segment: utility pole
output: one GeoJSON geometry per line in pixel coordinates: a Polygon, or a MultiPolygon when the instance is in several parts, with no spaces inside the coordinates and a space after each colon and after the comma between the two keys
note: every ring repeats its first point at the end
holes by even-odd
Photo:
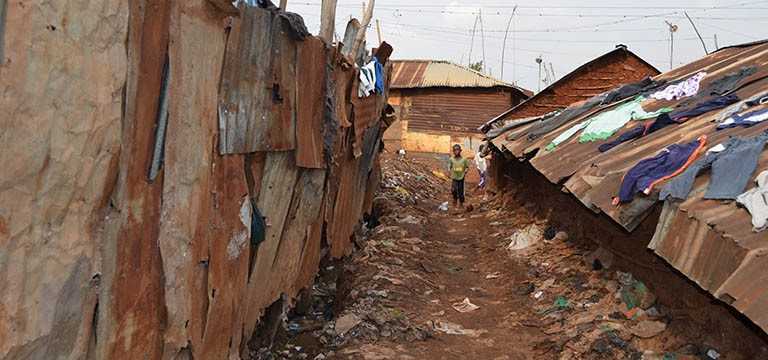
{"type": "Polygon", "coordinates": [[[674,66],[673,58],[674,50],[674,33],[678,30],[678,26],[673,24],[668,21],[665,21],[669,28],[670,38],[670,71],[674,66]]]}
{"type": "Polygon", "coordinates": [[[687,18],[694,29],[696,34],[698,37],[701,43],[706,54],[709,55],[709,53],[706,47],[706,45],[695,24],[685,10],[684,13],[687,18]]]}
{"type": "MultiPolygon", "coordinates": [[[[504,63],[505,55],[506,43],[508,32],[517,8],[517,5],[515,5],[508,21],[505,32],[502,49],[501,64],[501,77],[500,75],[501,80],[504,80],[504,69],[505,65],[504,63]]],[[[514,82],[514,77],[512,82],[513,84],[514,82]]],[[[513,66],[514,68],[514,63],[513,66]]]]}
{"type": "Polygon", "coordinates": [[[483,9],[479,8],[479,13],[478,13],[480,25],[481,39],[482,50],[483,58],[483,65],[482,72],[486,72],[484,70],[486,69],[487,65],[485,54],[485,50],[484,33],[482,17],[482,10],[483,9]]]}
{"type": "Polygon", "coordinates": [[[541,75],[542,67],[542,63],[543,59],[540,56],[535,59],[535,60],[538,65],[538,89],[537,93],[541,91],[541,83],[542,79],[541,75]]]}
{"type": "Polygon", "coordinates": [[[556,78],[555,72],[554,69],[552,62],[549,63],[549,64],[552,76],[552,82],[554,82],[556,78]]]}
{"type": "Polygon", "coordinates": [[[717,38],[717,34],[714,34],[714,40],[715,50],[719,50],[718,40],[717,38]]]}
{"type": "Polygon", "coordinates": [[[471,65],[472,58],[471,57],[473,48],[474,38],[475,33],[477,25],[478,19],[476,16],[472,31],[471,38],[469,53],[468,60],[468,66],[471,65]]]}
{"type": "Polygon", "coordinates": [[[379,44],[380,44],[383,42],[382,37],[381,28],[379,19],[376,19],[376,26],[378,38],[379,44]]]}

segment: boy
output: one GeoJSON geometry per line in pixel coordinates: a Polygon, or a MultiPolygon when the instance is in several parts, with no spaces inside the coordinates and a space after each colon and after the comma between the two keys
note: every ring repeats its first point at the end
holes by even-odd
{"type": "Polygon", "coordinates": [[[480,181],[478,185],[477,184],[477,189],[482,189],[485,187],[486,179],[487,165],[486,160],[483,155],[484,151],[484,147],[485,146],[481,145],[479,150],[476,152],[474,160],[476,166],[480,177],[480,181]]]}
{"type": "Polygon", "coordinates": [[[465,200],[464,191],[464,179],[466,174],[469,169],[469,164],[468,160],[462,157],[461,154],[462,150],[460,145],[456,144],[453,147],[453,155],[450,159],[450,167],[449,171],[452,179],[452,193],[454,208],[458,203],[462,208],[465,200]]]}

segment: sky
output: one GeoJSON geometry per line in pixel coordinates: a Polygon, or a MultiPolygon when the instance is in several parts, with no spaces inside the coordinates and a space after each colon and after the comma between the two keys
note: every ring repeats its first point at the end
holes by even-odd
{"type": "MultiPolygon", "coordinates": [[[[540,79],[537,57],[555,73],[549,76],[551,82],[575,69],[582,64],[611,50],[621,43],[663,72],[670,69],[670,23],[678,28],[674,33],[673,68],[707,55],[700,40],[686,16],[685,11],[697,27],[709,52],[721,47],[764,39],[768,39],[768,1],[730,0],[649,0],[639,1],[571,0],[529,1],[479,0],[467,1],[411,0],[378,0],[375,4],[373,20],[366,34],[369,45],[378,43],[375,20],[379,20],[383,39],[394,47],[393,59],[424,59],[447,60],[464,65],[485,59],[485,72],[496,78],[502,78],[502,53],[504,53],[503,80],[536,92],[547,84],[544,71],[540,79]]],[[[302,15],[312,34],[318,33],[321,0],[289,1],[287,9],[302,15]]],[[[362,18],[363,1],[337,0],[336,31],[340,38],[350,17],[362,18]]]]}

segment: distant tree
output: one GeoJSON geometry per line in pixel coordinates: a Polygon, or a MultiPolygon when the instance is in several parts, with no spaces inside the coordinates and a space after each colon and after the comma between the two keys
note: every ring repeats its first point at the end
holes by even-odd
{"type": "Polygon", "coordinates": [[[481,72],[483,72],[483,62],[482,60],[474,63],[470,63],[469,68],[476,71],[481,72]]]}

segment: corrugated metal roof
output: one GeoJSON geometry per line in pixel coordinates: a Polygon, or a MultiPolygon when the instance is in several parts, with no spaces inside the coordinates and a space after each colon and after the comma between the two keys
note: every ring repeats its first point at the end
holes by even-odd
{"type": "Polygon", "coordinates": [[[480,130],[486,131],[495,124],[507,119],[542,115],[556,109],[562,109],[575,102],[584,100],[622,84],[639,80],[647,76],[654,76],[660,74],[659,70],[622,45],[584,64],[556,81],[522,103],[511,108],[486,122],[480,130]],[[596,77],[587,83],[580,84],[576,83],[583,74],[590,72],[595,72],[596,77]],[[606,69],[617,64],[624,66],[606,69]],[[562,91],[558,90],[565,87],[569,88],[562,91]]]}
{"type": "MultiPolygon", "coordinates": [[[[756,233],[752,231],[749,212],[729,202],[706,200],[702,197],[709,183],[709,173],[704,173],[699,176],[690,197],[685,202],[666,202],[650,247],[673,266],[703,288],[743,313],[764,330],[768,330],[768,275],[765,270],[768,260],[768,232],[756,233]]],[[[592,114],[603,111],[616,104],[611,104],[586,115],[574,119],[533,142],[521,135],[513,141],[506,140],[508,134],[503,134],[492,141],[494,145],[519,157],[527,154],[533,166],[553,183],[560,183],[586,206],[596,212],[603,212],[630,232],[650,213],[658,198],[657,192],[647,196],[639,196],[631,203],[616,207],[611,204],[612,197],[616,195],[624,173],[642,159],[651,157],[670,144],[691,141],[702,135],[707,135],[709,147],[721,143],[731,136],[753,136],[768,129],[768,121],[749,128],[738,128],[716,131],[713,120],[720,111],[714,111],[690,119],[682,124],[670,126],[631,142],[624,143],[604,153],[598,151],[599,142],[579,143],[575,137],[551,151],[542,150],[555,137],[592,114]]],[[[686,78],[703,70],[708,74],[702,81],[702,89],[713,81],[747,66],[757,66],[758,71],[746,79],[745,84],[734,92],[741,100],[768,89],[768,40],[725,48],[690,64],[658,76],[654,79],[672,81],[686,78]]],[[[643,105],[647,110],[680,105],[682,101],[649,101],[643,105]]],[[[768,168],[768,151],[764,151],[753,176],[768,168]]],[[[626,128],[638,125],[630,122],[626,128]]],[[[509,133],[526,131],[517,129],[509,133]]]]}
{"type": "Polygon", "coordinates": [[[527,96],[531,96],[532,92],[481,73],[464,66],[441,60],[393,60],[393,70],[391,87],[394,89],[415,88],[446,87],[460,88],[465,87],[485,88],[496,87],[502,87],[515,89],[527,96]]]}

